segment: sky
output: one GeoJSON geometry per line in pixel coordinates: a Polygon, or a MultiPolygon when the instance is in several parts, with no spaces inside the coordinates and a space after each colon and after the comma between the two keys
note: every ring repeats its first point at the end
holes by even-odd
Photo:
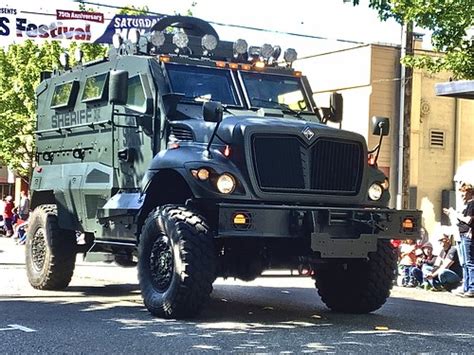
{"type": "MultiPolygon", "coordinates": [[[[146,6],[152,11],[172,15],[176,13],[185,14],[190,8],[194,16],[216,23],[260,28],[268,31],[257,31],[227,26],[214,25],[221,39],[232,40],[243,37],[251,45],[260,45],[267,43],[285,48],[292,47],[296,49],[301,57],[354,46],[361,43],[385,43],[399,45],[401,38],[401,26],[392,20],[383,23],[378,19],[376,11],[368,8],[368,0],[361,0],[358,7],[340,0],[294,0],[290,1],[220,0],[157,0],[90,0],[85,6],[95,8],[95,4],[101,4],[117,6],[126,6],[132,4],[137,7],[146,6]],[[300,34],[302,36],[287,35],[288,32],[300,34]],[[303,36],[321,37],[323,39],[307,38],[303,36]]],[[[77,2],[65,0],[52,0],[36,3],[24,0],[16,1],[4,0],[3,3],[8,6],[27,7],[29,11],[52,12],[57,8],[77,9],[77,2]]],[[[117,10],[101,6],[98,10],[111,17],[117,10]]]]}
{"type": "Polygon", "coordinates": [[[351,2],[345,4],[343,0],[299,0],[270,2],[266,1],[242,0],[237,2],[227,1],[220,1],[224,5],[218,6],[216,0],[196,0],[196,6],[192,7],[193,0],[176,0],[154,5],[148,4],[150,9],[159,12],[172,13],[175,7],[179,7],[177,11],[183,13],[191,7],[195,16],[209,21],[267,29],[274,32],[245,31],[232,27],[217,27],[221,37],[231,40],[241,37],[256,39],[255,45],[266,43],[279,44],[285,47],[295,47],[301,55],[311,55],[354,46],[358,44],[349,42],[374,43],[386,43],[399,45],[401,41],[401,26],[392,19],[384,22],[379,19],[376,11],[368,7],[369,0],[361,0],[359,6],[353,6],[351,2]],[[279,34],[276,32],[287,32],[325,38],[321,40],[279,34]]]}

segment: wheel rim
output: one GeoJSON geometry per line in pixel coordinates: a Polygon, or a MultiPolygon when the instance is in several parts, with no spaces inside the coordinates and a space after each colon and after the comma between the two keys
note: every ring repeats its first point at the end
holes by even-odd
{"type": "Polygon", "coordinates": [[[160,292],[165,292],[169,287],[172,280],[174,269],[174,259],[171,245],[166,236],[161,236],[154,242],[150,257],[150,267],[153,286],[160,292]]]}
{"type": "Polygon", "coordinates": [[[42,270],[45,262],[46,254],[46,243],[45,236],[43,228],[39,228],[35,233],[32,239],[31,248],[33,264],[36,270],[38,271],[42,270]]]}

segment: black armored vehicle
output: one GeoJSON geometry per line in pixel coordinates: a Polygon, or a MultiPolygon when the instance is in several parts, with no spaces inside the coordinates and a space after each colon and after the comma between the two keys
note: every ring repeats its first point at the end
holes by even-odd
{"type": "MultiPolygon", "coordinates": [[[[356,313],[372,312],[382,306],[388,297],[396,271],[397,258],[389,239],[419,239],[421,212],[414,210],[405,211],[389,209],[388,179],[376,166],[380,144],[370,152],[362,135],[329,127],[326,122],[340,122],[342,118],[342,96],[334,93],[329,108],[316,107],[307,78],[291,67],[297,52],[266,44],[260,47],[248,46],[245,40],[222,41],[210,23],[195,18],[173,16],[163,18],[143,36],[133,30],[126,41],[117,34],[107,58],[44,74],[37,91],[37,163],[31,183],[32,205],[26,252],[28,278],[32,286],[39,289],[61,289],[67,287],[72,277],[77,253],[111,259],[123,266],[137,266],[140,286],[145,306],[154,315],[170,318],[193,316],[201,309],[211,293],[214,280],[218,277],[253,280],[267,270],[278,269],[296,270],[313,277],[322,300],[331,310],[356,313]]],[[[373,132],[381,138],[390,132],[387,118],[374,117],[373,132]]]]}

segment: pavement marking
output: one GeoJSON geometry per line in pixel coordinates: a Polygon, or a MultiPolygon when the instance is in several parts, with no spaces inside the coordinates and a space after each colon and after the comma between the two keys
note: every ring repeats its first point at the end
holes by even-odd
{"type": "Polygon", "coordinates": [[[16,324],[9,324],[8,327],[10,328],[0,328],[0,331],[18,330],[20,330],[26,332],[35,332],[36,330],[20,325],[16,324]]]}

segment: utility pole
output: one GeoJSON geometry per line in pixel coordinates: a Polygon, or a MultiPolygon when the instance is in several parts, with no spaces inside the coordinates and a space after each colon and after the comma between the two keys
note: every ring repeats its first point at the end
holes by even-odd
{"type": "MultiPolygon", "coordinates": [[[[408,209],[410,154],[411,112],[412,86],[413,69],[401,64],[400,90],[399,124],[398,147],[398,165],[397,190],[396,209],[408,209]]],[[[402,25],[402,32],[401,49],[400,58],[413,54],[413,23],[409,22],[402,25]]]]}

